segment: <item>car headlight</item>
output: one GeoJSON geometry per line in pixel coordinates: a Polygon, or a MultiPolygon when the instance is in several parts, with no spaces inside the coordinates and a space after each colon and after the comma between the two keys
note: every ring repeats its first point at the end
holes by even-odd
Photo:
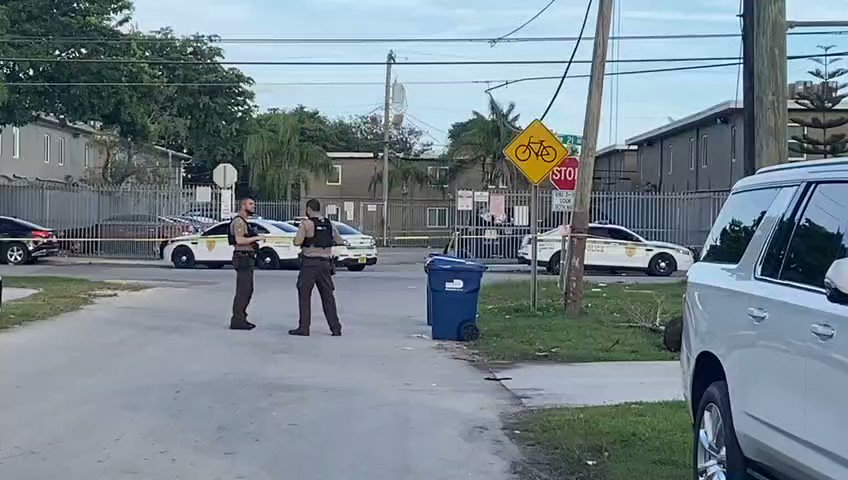
{"type": "Polygon", "coordinates": [[[676,251],[682,255],[693,256],[693,254],[691,250],[684,248],[677,248],[676,251]]]}
{"type": "Polygon", "coordinates": [[[372,248],[376,247],[376,240],[372,237],[370,237],[369,240],[369,246],[372,248]]]}
{"type": "Polygon", "coordinates": [[[348,240],[344,240],[343,242],[345,247],[351,247],[351,244],[348,240]]]}

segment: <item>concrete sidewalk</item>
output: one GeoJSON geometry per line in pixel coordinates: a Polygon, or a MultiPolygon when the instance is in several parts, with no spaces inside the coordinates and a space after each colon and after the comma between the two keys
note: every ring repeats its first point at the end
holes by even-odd
{"type": "Polygon", "coordinates": [[[2,293],[2,299],[0,299],[3,303],[24,298],[28,297],[34,294],[39,292],[39,290],[33,289],[20,288],[10,287],[4,287],[2,293]]]}
{"type": "Polygon", "coordinates": [[[497,372],[497,377],[503,379],[502,384],[517,396],[526,407],[569,407],[610,405],[634,402],[650,402],[682,400],[682,382],[679,362],[606,362],[601,363],[567,364],[525,364],[497,372]]]}

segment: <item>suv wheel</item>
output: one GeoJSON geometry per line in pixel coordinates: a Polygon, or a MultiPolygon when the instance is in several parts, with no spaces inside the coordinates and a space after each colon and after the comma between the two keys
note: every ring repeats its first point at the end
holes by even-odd
{"type": "Polygon", "coordinates": [[[741,480],[748,479],[745,458],[739,446],[733,425],[728,392],[726,382],[720,381],[712,384],[705,392],[696,413],[694,436],[694,457],[695,479],[700,480],[723,480],[728,479],[741,480]]]}

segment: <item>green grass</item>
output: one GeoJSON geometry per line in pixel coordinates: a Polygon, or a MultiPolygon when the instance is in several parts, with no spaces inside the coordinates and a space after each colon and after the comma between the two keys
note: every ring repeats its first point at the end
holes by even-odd
{"type": "Polygon", "coordinates": [[[45,319],[77,310],[92,303],[97,296],[109,295],[104,292],[135,291],[145,288],[139,285],[105,282],[94,282],[82,279],[59,277],[17,277],[3,276],[3,288],[12,287],[36,289],[41,291],[27,298],[7,302],[4,301],[0,315],[0,330],[28,322],[45,319]]]}
{"type": "Polygon", "coordinates": [[[659,311],[660,324],[682,315],[682,298],[684,291],[684,283],[640,285],[588,285],[585,291],[585,313],[578,317],[567,317],[563,311],[561,294],[555,282],[540,282],[538,310],[535,314],[530,312],[529,297],[529,281],[513,281],[486,285],[481,294],[479,324],[483,334],[474,346],[487,360],[506,361],[526,361],[533,360],[569,362],[671,360],[677,355],[664,350],[661,332],[644,326],[633,326],[639,323],[649,323],[655,320],[659,311]]]}
{"type": "Polygon", "coordinates": [[[515,427],[517,440],[530,451],[530,466],[543,465],[553,478],[591,480],[678,480],[692,478],[691,463],[691,426],[687,408],[683,402],[563,409],[552,409],[536,411],[523,416],[515,427]]]}

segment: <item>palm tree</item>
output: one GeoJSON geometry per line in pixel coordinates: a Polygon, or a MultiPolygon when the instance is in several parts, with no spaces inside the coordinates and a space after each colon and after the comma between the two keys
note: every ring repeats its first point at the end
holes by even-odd
{"type": "Polygon", "coordinates": [[[485,186],[503,184],[510,187],[515,186],[522,178],[503,153],[504,148],[510,143],[521,130],[518,124],[519,115],[515,113],[515,104],[510,102],[505,109],[490,95],[488,116],[475,110],[471,119],[456,123],[451,128],[449,134],[450,145],[448,151],[448,157],[452,161],[451,176],[455,177],[463,171],[478,167],[481,169],[481,180],[485,186]]]}
{"type": "Polygon", "coordinates": [[[247,137],[244,153],[246,163],[249,167],[251,184],[265,198],[279,198],[285,194],[286,201],[292,201],[292,188],[297,185],[305,185],[310,177],[318,175],[328,175],[332,169],[332,163],[324,150],[318,146],[303,140],[301,134],[301,126],[296,117],[290,113],[277,111],[258,116],[253,132],[247,137]]]}
{"type": "MultiPolygon", "coordinates": [[[[402,158],[395,156],[390,156],[388,182],[389,191],[393,191],[398,185],[403,191],[407,191],[412,185],[422,186],[427,185],[432,183],[429,175],[425,166],[414,160],[402,158]]],[[[375,170],[369,185],[369,189],[372,193],[381,191],[383,180],[383,170],[375,170]]]]}

